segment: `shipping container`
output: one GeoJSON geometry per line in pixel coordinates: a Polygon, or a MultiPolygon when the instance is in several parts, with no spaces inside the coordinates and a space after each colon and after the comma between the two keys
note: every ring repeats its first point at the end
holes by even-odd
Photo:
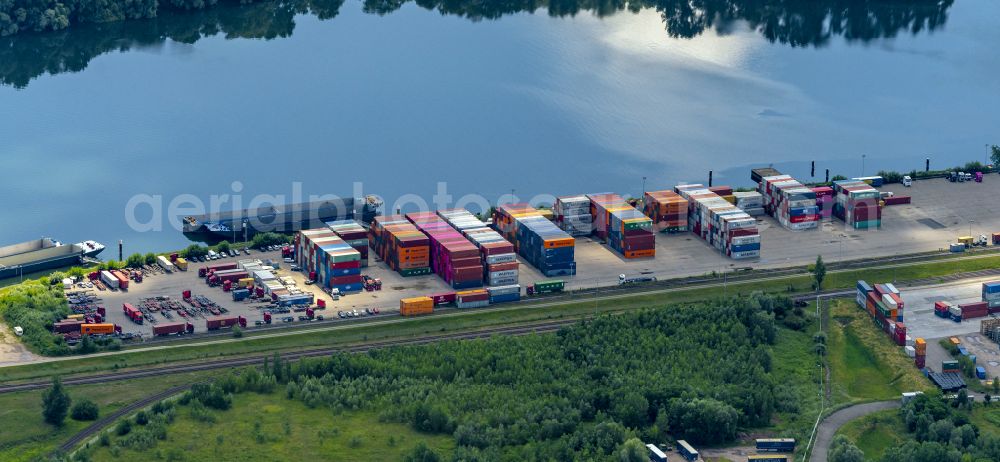
{"type": "Polygon", "coordinates": [[[175,271],[175,267],[166,256],[161,255],[157,257],[157,262],[160,267],[167,273],[171,273],[175,271]]]}
{"type": "Polygon", "coordinates": [[[105,284],[108,288],[113,289],[117,289],[119,286],[119,282],[118,278],[113,275],[110,271],[104,270],[100,272],[100,276],[101,282],[105,284]]]}
{"type": "Polygon", "coordinates": [[[757,438],[755,441],[757,451],[776,452],[795,452],[796,440],[793,438],[757,438]]]}
{"type": "Polygon", "coordinates": [[[189,266],[187,260],[183,258],[178,257],[173,263],[179,271],[187,271],[189,266]]]}
{"type": "Polygon", "coordinates": [[[589,236],[593,231],[593,217],[590,212],[590,199],[582,195],[576,195],[574,196],[568,196],[558,197],[554,205],[553,211],[555,222],[557,226],[571,236],[589,236]]]}
{"type": "Polygon", "coordinates": [[[456,293],[456,299],[455,303],[457,308],[475,308],[488,306],[490,303],[490,295],[488,291],[484,289],[473,289],[475,290],[460,291],[456,293]]]}
{"type": "Polygon", "coordinates": [[[334,233],[354,249],[358,251],[361,257],[359,263],[360,267],[368,267],[368,252],[369,248],[368,231],[354,220],[337,220],[339,221],[328,222],[327,225],[334,233]]]}
{"type": "Polygon", "coordinates": [[[132,305],[128,303],[123,303],[123,313],[130,319],[137,324],[143,324],[143,315],[141,311],[132,305]]]}
{"type": "Polygon", "coordinates": [[[80,333],[83,335],[109,335],[117,332],[121,332],[121,328],[115,324],[109,323],[97,323],[93,324],[82,324],[80,333]]]}
{"type": "Polygon", "coordinates": [[[434,300],[429,297],[424,296],[424,297],[405,298],[400,300],[400,314],[404,316],[412,316],[433,313],[434,300]]]}
{"type": "Polygon", "coordinates": [[[696,461],[700,458],[698,451],[696,450],[689,444],[684,440],[676,440],[676,448],[679,455],[685,459],[689,461],[696,461]]]}
{"type": "Polygon", "coordinates": [[[485,285],[502,285],[517,284],[519,275],[514,245],[509,242],[495,230],[488,228],[484,222],[466,210],[462,209],[442,210],[437,213],[443,218],[454,228],[460,232],[479,249],[480,258],[483,269],[483,280],[485,285]]]}
{"type": "Polygon", "coordinates": [[[879,191],[864,182],[853,180],[843,180],[833,182],[833,187],[835,198],[832,215],[844,221],[854,229],[872,229],[881,227],[881,204],[879,191]]]}
{"type": "Polygon", "coordinates": [[[392,269],[398,272],[405,277],[409,277],[430,274],[430,239],[403,216],[380,216],[375,218],[369,230],[369,244],[376,254],[380,258],[392,269]]]}
{"type": "Polygon", "coordinates": [[[81,330],[81,326],[84,325],[84,320],[80,319],[68,319],[53,323],[53,332],[59,334],[78,332],[82,331],[81,330]]]}
{"type": "Polygon", "coordinates": [[[688,201],[673,191],[667,190],[647,192],[644,197],[643,208],[644,214],[652,220],[654,230],[666,233],[681,233],[687,231],[688,221],[687,217],[688,209],[688,201]]]}
{"type": "Polygon", "coordinates": [[[113,270],[109,272],[119,281],[117,287],[121,290],[127,290],[129,286],[130,279],[128,275],[124,272],[120,270],[113,270]]]}
{"type": "MultiPolygon", "coordinates": [[[[821,214],[817,202],[816,192],[788,175],[777,174],[759,177],[757,191],[762,195],[764,212],[775,218],[786,229],[797,231],[817,228],[821,214]]],[[[753,170],[750,177],[754,177],[753,170]]]]}

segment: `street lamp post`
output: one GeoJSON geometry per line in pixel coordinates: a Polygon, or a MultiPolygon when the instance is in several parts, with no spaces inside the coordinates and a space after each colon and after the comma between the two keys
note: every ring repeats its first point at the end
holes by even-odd
{"type": "Polygon", "coordinates": [[[866,154],[862,154],[862,165],[861,176],[863,177],[865,174],[865,162],[866,154]]]}

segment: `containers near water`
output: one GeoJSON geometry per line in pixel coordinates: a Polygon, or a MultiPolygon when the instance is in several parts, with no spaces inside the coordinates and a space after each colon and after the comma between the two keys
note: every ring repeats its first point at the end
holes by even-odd
{"type": "MultiPolygon", "coordinates": [[[[338,236],[330,228],[299,231],[296,236],[295,243],[295,253],[299,266],[318,284],[330,289],[338,289],[341,293],[354,292],[362,290],[362,284],[360,271],[361,259],[360,253],[338,236]]],[[[255,272],[255,280],[259,278],[255,272]]]]}
{"type": "Polygon", "coordinates": [[[382,260],[392,269],[399,272],[403,276],[414,276],[432,273],[430,266],[430,239],[403,216],[393,216],[380,216],[375,218],[370,228],[369,235],[369,242],[371,247],[382,260]]]}
{"type": "Polygon", "coordinates": [[[763,207],[763,197],[758,191],[735,191],[733,195],[736,207],[754,217],[763,215],[766,213],[763,207]]]}
{"type": "Polygon", "coordinates": [[[438,211],[438,215],[445,219],[451,226],[458,230],[478,248],[481,262],[483,267],[483,283],[490,286],[497,286],[517,284],[519,275],[517,259],[513,244],[504,239],[498,232],[490,228],[472,213],[464,209],[455,209],[451,210],[438,211]]]}
{"type": "Polygon", "coordinates": [[[688,226],[691,231],[714,247],[720,252],[734,259],[760,258],[761,240],[755,219],[705,187],[699,184],[679,185],[674,188],[675,192],[686,199],[689,203],[688,214],[688,226]]]}
{"type": "Polygon", "coordinates": [[[834,191],[832,187],[823,186],[821,187],[817,187],[811,188],[816,196],[816,201],[820,216],[821,219],[827,219],[831,217],[835,202],[836,202],[834,191]]]}
{"type": "Polygon", "coordinates": [[[575,239],[539,213],[536,209],[526,204],[504,204],[495,209],[493,219],[496,230],[515,246],[517,253],[546,276],[563,276],[576,274],[575,249],[575,239]]]}
{"type": "Polygon", "coordinates": [[[628,259],[655,257],[655,238],[652,220],[626,202],[618,195],[606,193],[600,194],[589,194],[585,197],[590,198],[590,211],[593,217],[595,235],[607,240],[608,246],[628,259]]]}
{"type": "Polygon", "coordinates": [[[484,272],[479,249],[462,234],[434,212],[417,212],[408,214],[405,217],[414,224],[416,228],[428,236],[430,243],[430,263],[432,270],[454,289],[464,289],[482,286],[484,272]]]}
{"type": "Polygon", "coordinates": [[[593,231],[593,218],[590,212],[590,199],[583,195],[576,195],[574,196],[565,196],[557,198],[553,209],[555,220],[559,227],[571,236],[589,236],[593,231]]]}
{"type": "Polygon", "coordinates": [[[815,192],[790,176],[777,173],[774,169],[769,169],[768,175],[759,175],[758,186],[758,191],[763,197],[763,207],[768,214],[772,216],[785,228],[797,231],[817,228],[820,215],[815,192]]]}
{"type": "Polygon", "coordinates": [[[873,229],[881,227],[881,204],[879,191],[866,182],[854,180],[833,181],[833,187],[835,195],[835,200],[832,215],[844,221],[854,229],[873,229]]]}
{"type": "Polygon", "coordinates": [[[360,253],[360,267],[368,267],[368,251],[369,247],[368,232],[359,224],[353,220],[339,220],[326,223],[329,228],[339,237],[345,241],[345,242],[360,253]]]}
{"type": "Polygon", "coordinates": [[[654,230],[667,233],[681,233],[687,231],[687,219],[688,201],[673,191],[664,190],[647,192],[644,197],[644,214],[652,220],[654,230]]]}

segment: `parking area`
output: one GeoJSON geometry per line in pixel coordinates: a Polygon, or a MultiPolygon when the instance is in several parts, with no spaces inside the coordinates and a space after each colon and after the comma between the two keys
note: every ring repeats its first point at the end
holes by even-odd
{"type": "Polygon", "coordinates": [[[986,368],[988,377],[992,378],[1000,375],[1000,346],[979,334],[981,318],[958,322],[935,316],[933,306],[935,301],[945,301],[955,304],[976,302],[981,300],[982,283],[997,278],[985,278],[974,282],[936,286],[912,290],[901,290],[901,297],[905,304],[905,321],[909,335],[914,338],[923,337],[928,341],[927,367],[940,372],[941,361],[953,358],[939,344],[939,339],[957,337],[968,350],[970,354],[977,356],[977,364],[986,368]]]}

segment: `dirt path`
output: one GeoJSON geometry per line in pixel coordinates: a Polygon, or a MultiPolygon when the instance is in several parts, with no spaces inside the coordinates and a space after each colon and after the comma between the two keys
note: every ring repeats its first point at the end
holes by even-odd
{"type": "Polygon", "coordinates": [[[879,411],[896,408],[900,407],[900,400],[892,400],[855,405],[839,410],[828,416],[820,423],[817,432],[813,450],[810,458],[810,462],[827,462],[829,447],[835,434],[840,427],[853,420],[879,411]]]}
{"type": "Polygon", "coordinates": [[[37,361],[39,358],[28,350],[17,338],[11,329],[6,324],[0,323],[0,367],[8,365],[21,364],[29,362],[37,361]]]}

